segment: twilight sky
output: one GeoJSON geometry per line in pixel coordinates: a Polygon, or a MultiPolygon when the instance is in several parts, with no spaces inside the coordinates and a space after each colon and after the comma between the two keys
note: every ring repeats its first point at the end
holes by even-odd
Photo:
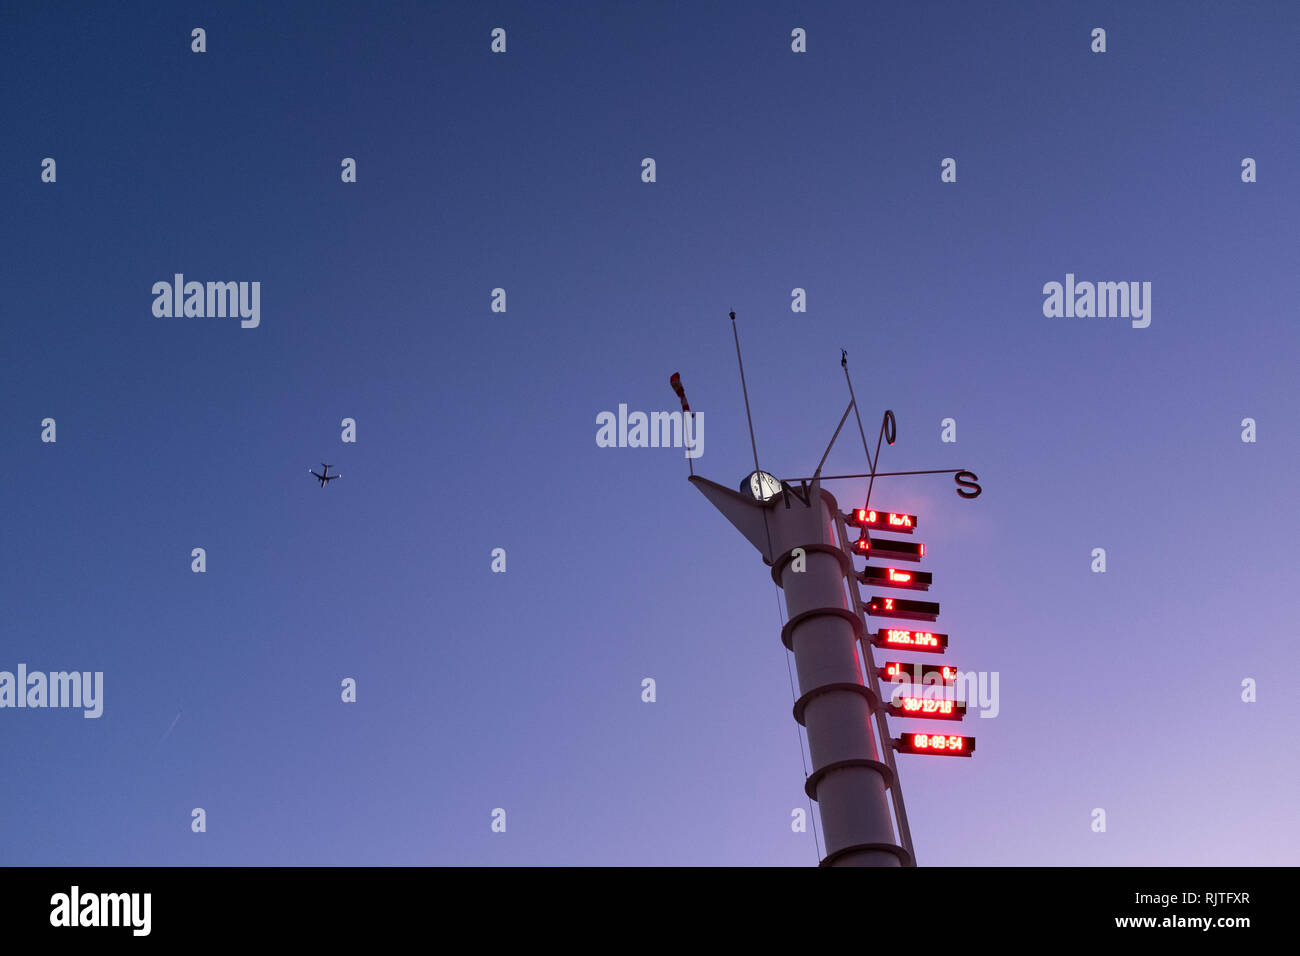
{"type": "MultiPolygon", "coordinates": [[[[697,472],[732,487],[753,467],[727,311],[737,311],[762,467],[783,476],[810,474],[848,400],[838,359],[845,348],[869,432],[892,407],[899,433],[881,468],[970,468],[985,494],[965,502],[945,476],[878,480],[872,504],[918,514],[952,664],[999,674],[999,715],[965,721],[979,743],[973,760],[899,757],[920,864],[1295,864],[1300,856],[1300,754],[1285,674],[1297,672],[1297,296],[1300,7],[1294,4],[465,3],[8,5],[0,23],[3,229],[0,670],[104,672],[104,711],[0,709],[0,864],[815,864],[814,834],[790,832],[791,809],[807,807],[774,587],[758,556],[688,483],[680,450],[596,447],[600,411],[675,409],[667,377],[677,370],[707,429],[697,472]],[[260,281],[262,320],[153,316],[151,287],[178,272],[195,281],[260,281]],[[1152,283],[1151,320],[1044,317],[1042,287],[1077,280],[1152,283]],[[345,476],[322,491],[306,472],[324,460],[345,476]],[[207,53],[190,52],[192,28],[207,29],[207,53]],[[490,53],[492,28],[507,30],[507,53],[490,53]],[[1090,52],[1092,28],[1107,29],[1107,53],[1090,52]],[[357,159],[357,183],[340,182],[342,158],[357,159]],[[943,158],[957,159],[957,183],[939,181],[943,158]],[[1241,182],[1242,158],[1257,160],[1258,183],[1241,182]],[[207,833],[190,832],[192,808],[207,811],[207,833]],[[356,419],[356,444],[341,443],[341,419],[356,419]],[[189,570],[194,547],[207,549],[206,573],[189,570]],[[790,51],[793,28],[807,30],[807,53],[790,51]],[[357,680],[357,703],[340,702],[345,677],[357,680]],[[657,681],[657,702],[641,702],[642,678],[657,681]]],[[[827,461],[829,474],[866,470],[854,427],[827,461]]],[[[865,481],[832,486],[844,510],[862,500],[865,481]]]]}

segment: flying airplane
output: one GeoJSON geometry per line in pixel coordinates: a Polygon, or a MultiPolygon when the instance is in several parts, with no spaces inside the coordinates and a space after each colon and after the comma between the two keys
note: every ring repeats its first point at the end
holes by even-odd
{"type": "Polygon", "coordinates": [[[327,482],[342,477],[338,474],[332,476],[328,475],[328,469],[333,466],[328,464],[322,463],[324,474],[318,474],[313,470],[309,469],[310,473],[319,480],[321,488],[324,488],[327,482]]]}

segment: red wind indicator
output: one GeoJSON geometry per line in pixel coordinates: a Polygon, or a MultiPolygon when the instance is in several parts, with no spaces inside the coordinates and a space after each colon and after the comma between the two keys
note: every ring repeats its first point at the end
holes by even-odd
{"type": "Polygon", "coordinates": [[[679,398],[683,412],[688,413],[691,411],[684,391],[684,387],[681,381],[680,374],[675,372],[670,378],[670,384],[673,390],[679,398]]]}
{"type": "Polygon", "coordinates": [[[846,523],[854,527],[896,531],[900,533],[911,534],[917,526],[917,516],[865,508],[855,509],[846,516],[846,523]]]}

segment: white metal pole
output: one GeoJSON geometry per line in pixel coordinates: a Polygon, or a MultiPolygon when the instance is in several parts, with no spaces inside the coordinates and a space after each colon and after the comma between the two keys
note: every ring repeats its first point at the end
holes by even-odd
{"type": "Polygon", "coordinates": [[[777,584],[785,590],[788,619],[781,638],[794,655],[800,691],[793,713],[806,729],[813,768],[804,789],[818,804],[826,850],[822,865],[899,866],[911,861],[896,839],[887,792],[894,776],[877,746],[871,720],[880,700],[864,681],[856,644],[865,632],[864,620],[845,597],[844,578],[853,572],[851,557],[837,544],[836,519],[839,513],[835,499],[815,481],[799,494],[784,493],[763,503],[695,475],[690,480],[763,556],[777,584]]]}

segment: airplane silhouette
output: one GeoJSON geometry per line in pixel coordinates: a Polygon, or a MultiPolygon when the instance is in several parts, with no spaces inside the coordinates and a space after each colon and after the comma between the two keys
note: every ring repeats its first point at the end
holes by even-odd
{"type": "Polygon", "coordinates": [[[313,470],[309,469],[310,473],[319,480],[321,488],[324,488],[327,482],[342,477],[338,474],[332,476],[328,475],[328,469],[333,466],[328,464],[322,463],[324,474],[318,474],[313,470]]]}

